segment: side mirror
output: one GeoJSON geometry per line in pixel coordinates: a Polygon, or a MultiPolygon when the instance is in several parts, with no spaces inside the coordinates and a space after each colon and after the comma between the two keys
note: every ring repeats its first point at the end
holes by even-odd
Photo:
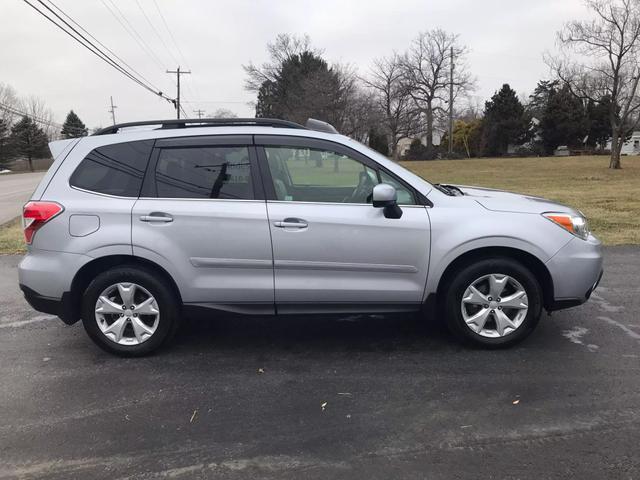
{"type": "Polygon", "coordinates": [[[372,203],[375,208],[383,208],[384,217],[395,219],[401,218],[402,214],[402,211],[397,203],[397,194],[396,189],[391,185],[383,183],[374,186],[372,196],[372,203]]]}

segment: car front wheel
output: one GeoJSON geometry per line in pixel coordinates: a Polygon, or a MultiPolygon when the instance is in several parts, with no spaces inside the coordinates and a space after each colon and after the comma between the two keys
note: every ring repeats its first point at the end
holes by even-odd
{"type": "Polygon", "coordinates": [[[448,327],[459,338],[483,347],[505,347],[510,346],[524,339],[533,331],[541,316],[543,301],[541,288],[536,278],[529,269],[517,261],[507,258],[492,258],[477,261],[462,268],[454,275],[447,288],[445,306],[448,327]]]}

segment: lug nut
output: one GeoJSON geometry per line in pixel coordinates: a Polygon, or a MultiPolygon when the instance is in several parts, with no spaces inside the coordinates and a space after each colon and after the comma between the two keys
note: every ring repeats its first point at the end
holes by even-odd
{"type": "Polygon", "coordinates": [[[125,310],[126,310],[126,306],[124,305],[122,305],[122,309],[125,310]]]}
{"type": "Polygon", "coordinates": [[[138,314],[137,313],[133,313],[133,317],[138,317],[138,314]]]}
{"type": "Polygon", "coordinates": [[[118,316],[122,317],[125,315],[122,313],[118,316]]]}
{"type": "Polygon", "coordinates": [[[488,300],[491,301],[493,300],[492,297],[488,297],[488,300]]]}
{"type": "Polygon", "coordinates": [[[483,308],[487,308],[490,306],[488,304],[484,304],[483,307],[483,308]]]}
{"type": "Polygon", "coordinates": [[[497,302],[501,302],[501,298],[497,298],[497,302]]]}
{"type": "Polygon", "coordinates": [[[498,310],[502,310],[502,307],[500,306],[499,305],[498,310]]]}
{"type": "Polygon", "coordinates": [[[491,313],[495,313],[495,312],[492,308],[491,313]]]}

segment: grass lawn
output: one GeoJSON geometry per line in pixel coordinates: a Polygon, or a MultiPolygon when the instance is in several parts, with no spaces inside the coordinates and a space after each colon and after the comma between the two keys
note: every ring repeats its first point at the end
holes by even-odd
{"type": "Polygon", "coordinates": [[[24,242],[24,237],[22,229],[21,220],[17,219],[1,226],[0,227],[0,254],[22,253],[26,250],[24,242]]]}
{"type": "Polygon", "coordinates": [[[579,209],[587,216],[592,231],[607,245],[640,244],[640,157],[622,157],[622,170],[608,170],[608,156],[584,156],[579,157],[557,157],[537,158],[448,160],[416,162],[403,162],[404,166],[431,182],[481,186],[501,189],[549,198],[579,209]]]}

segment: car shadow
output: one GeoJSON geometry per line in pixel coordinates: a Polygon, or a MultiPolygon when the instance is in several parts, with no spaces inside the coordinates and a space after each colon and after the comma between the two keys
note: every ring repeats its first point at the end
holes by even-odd
{"type": "Polygon", "coordinates": [[[456,349],[462,347],[449,333],[441,322],[434,319],[427,319],[421,314],[406,313],[402,314],[358,314],[337,316],[313,315],[292,315],[272,317],[219,314],[206,319],[185,319],[174,343],[174,349],[199,351],[208,350],[232,350],[309,351],[406,351],[430,349],[456,349]]]}

